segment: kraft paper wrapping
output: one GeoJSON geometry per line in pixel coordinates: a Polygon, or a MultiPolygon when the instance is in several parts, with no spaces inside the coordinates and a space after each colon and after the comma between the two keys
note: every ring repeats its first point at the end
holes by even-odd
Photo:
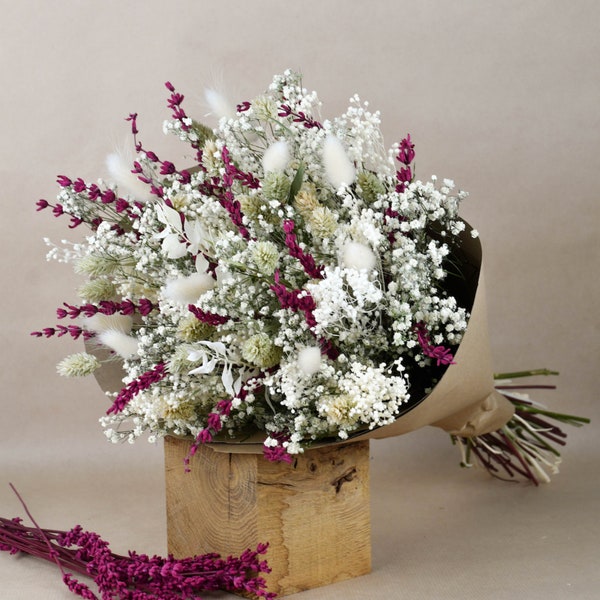
{"type": "Polygon", "coordinates": [[[503,396],[494,389],[487,321],[483,273],[480,272],[477,291],[466,332],[455,356],[455,364],[450,366],[433,390],[423,401],[393,423],[360,436],[354,439],[380,439],[404,434],[427,425],[431,425],[441,428],[449,433],[466,437],[484,434],[502,427],[512,416],[514,412],[513,405],[503,396]]]}
{"type": "MultiPolygon", "coordinates": [[[[465,283],[474,298],[467,327],[454,358],[455,364],[449,366],[432,391],[418,403],[414,404],[392,424],[354,435],[347,440],[337,440],[312,444],[314,448],[326,445],[340,445],[368,439],[380,439],[401,435],[429,425],[438,427],[451,434],[466,437],[480,435],[499,429],[512,417],[515,408],[508,400],[494,389],[488,329],[481,245],[479,239],[472,239],[469,225],[461,237],[461,250],[473,272],[465,283]]],[[[216,452],[262,454],[265,433],[258,431],[243,438],[229,438],[223,441],[214,441],[210,445],[216,452]]],[[[96,378],[101,388],[106,391],[118,391],[122,386],[122,371],[116,363],[104,366],[96,372],[96,378]]],[[[98,354],[103,351],[90,344],[88,350],[98,354]]]]}

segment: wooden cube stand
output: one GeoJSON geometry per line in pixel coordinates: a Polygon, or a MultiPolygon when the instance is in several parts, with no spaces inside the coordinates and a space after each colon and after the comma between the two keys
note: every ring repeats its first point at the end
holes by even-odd
{"type": "Polygon", "coordinates": [[[262,542],[269,542],[266,558],[273,572],[266,576],[269,590],[283,596],[366,574],[371,570],[369,480],[369,441],[363,441],[335,447],[327,446],[307,451],[297,457],[294,464],[268,462],[262,455],[218,452],[207,446],[201,446],[191,462],[191,473],[185,473],[183,461],[190,447],[190,441],[170,437],[165,439],[165,455],[168,549],[176,558],[215,551],[223,555],[238,555],[262,542]]]}

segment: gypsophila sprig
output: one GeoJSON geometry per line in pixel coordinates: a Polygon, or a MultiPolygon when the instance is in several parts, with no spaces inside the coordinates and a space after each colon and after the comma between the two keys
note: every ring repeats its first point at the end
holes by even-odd
{"type": "MultiPolygon", "coordinates": [[[[454,296],[450,280],[461,275],[458,235],[466,228],[457,213],[465,194],[455,190],[451,180],[421,182],[414,177],[415,145],[409,134],[385,150],[379,116],[355,95],[343,116],[322,120],[318,95],[304,89],[300,75],[286,70],[256,99],[241,99],[235,111],[225,112],[214,130],[186,115],[183,96],[168,82],[170,118],[163,128],[191,146],[196,163],[182,168],[146,149],[138,139],[137,114],[129,115],[136,153],[127,171],[118,156],[108,160],[115,182],[88,183],[61,175],[57,204],[39,200],[38,211],[50,208],[56,216],[68,215],[70,227],[89,226],[89,236],[80,244],[50,247],[49,258],[71,263],[85,280],[80,287],[81,304],[64,304],[57,316],[77,320],[75,325],[43,328],[36,336],[85,335],[89,345],[103,346],[122,358],[124,388],[114,396],[103,422],[109,439],[133,441],[146,432],[152,439],[171,434],[192,436],[200,443],[257,429],[264,432],[267,455],[284,460],[318,440],[340,440],[393,422],[401,413],[419,401],[452,361],[468,322],[469,302],[454,296]]],[[[98,360],[87,353],[66,358],[58,368],[63,375],[83,375],[95,370],[98,360]]]]}

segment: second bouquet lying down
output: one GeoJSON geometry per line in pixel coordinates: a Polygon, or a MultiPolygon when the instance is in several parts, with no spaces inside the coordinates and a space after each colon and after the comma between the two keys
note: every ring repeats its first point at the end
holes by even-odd
{"type": "Polygon", "coordinates": [[[78,291],[83,303],[59,308],[58,317],[78,319],[77,324],[46,329],[35,334],[84,336],[95,350],[70,356],[58,365],[62,375],[87,375],[100,367],[97,348],[109,349],[108,362],[119,356],[125,374],[102,423],[110,440],[133,440],[149,431],[151,440],[165,435],[190,436],[198,443],[234,443],[252,452],[257,438],[269,460],[287,460],[310,445],[400,434],[433,423],[456,435],[472,437],[502,428],[513,416],[514,405],[493,389],[480,276],[481,255],[476,233],[458,217],[459,204],[465,196],[450,180],[421,182],[413,177],[414,146],[409,135],[387,150],[384,146],[377,114],[355,96],[343,116],[321,121],[318,96],[303,89],[300,76],[288,71],[274,79],[264,94],[239,104],[212,130],[188,117],[182,106],[183,98],[169,83],[171,118],[163,127],[191,145],[194,167],[182,171],[138,142],[136,115],[130,117],[137,155],[129,166],[115,155],[108,162],[118,186],[59,177],[60,191],[56,205],[41,199],[37,206],[71,218],[71,227],[85,224],[92,230],[84,243],[52,249],[49,256],[71,263],[87,280],[78,291]]]}

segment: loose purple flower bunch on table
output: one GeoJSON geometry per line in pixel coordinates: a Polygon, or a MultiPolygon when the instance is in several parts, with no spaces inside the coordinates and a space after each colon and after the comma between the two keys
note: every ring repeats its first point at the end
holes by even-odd
{"type": "Polygon", "coordinates": [[[80,575],[93,580],[103,600],[181,600],[194,598],[199,599],[201,593],[221,590],[252,595],[257,598],[271,599],[276,595],[266,591],[265,582],[261,575],[269,572],[269,567],[261,557],[267,550],[267,545],[261,543],[255,551],[247,550],[238,557],[229,556],[224,559],[217,554],[208,554],[192,557],[177,559],[172,556],[162,557],[129,552],[127,556],[118,555],[111,551],[108,543],[96,533],[85,530],[79,525],[67,531],[51,530],[39,527],[18,493],[13,487],[33,523],[32,527],[24,525],[21,518],[6,519],[0,517],[0,550],[13,554],[24,553],[55,563],[63,574],[63,581],[70,591],[83,598],[95,600],[99,598],[87,584],[77,579],[74,575],[80,575]]]}

